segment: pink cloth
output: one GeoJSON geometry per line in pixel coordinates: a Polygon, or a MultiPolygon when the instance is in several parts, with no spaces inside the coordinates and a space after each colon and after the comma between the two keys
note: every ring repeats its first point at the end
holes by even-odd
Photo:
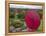
{"type": "Polygon", "coordinates": [[[39,28],[40,22],[40,18],[39,14],[35,11],[28,10],[26,15],[25,16],[25,20],[27,27],[28,28],[32,29],[37,30],[38,26],[39,28]]]}

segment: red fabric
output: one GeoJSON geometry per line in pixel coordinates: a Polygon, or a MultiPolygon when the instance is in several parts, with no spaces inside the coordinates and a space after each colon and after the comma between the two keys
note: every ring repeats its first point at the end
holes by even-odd
{"type": "Polygon", "coordinates": [[[35,11],[32,11],[31,10],[27,11],[27,14],[25,16],[25,21],[28,28],[32,29],[37,30],[38,26],[39,28],[40,22],[40,18],[39,14],[35,11]]]}

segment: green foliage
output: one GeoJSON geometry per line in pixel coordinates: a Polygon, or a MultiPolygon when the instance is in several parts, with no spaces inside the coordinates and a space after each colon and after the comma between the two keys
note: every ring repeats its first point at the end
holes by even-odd
{"type": "Polygon", "coordinates": [[[40,32],[42,32],[43,26],[43,21],[42,19],[39,27],[37,31],[40,32]]]}
{"type": "Polygon", "coordinates": [[[17,16],[18,16],[18,19],[24,19],[24,15],[19,13],[17,16]]]}

